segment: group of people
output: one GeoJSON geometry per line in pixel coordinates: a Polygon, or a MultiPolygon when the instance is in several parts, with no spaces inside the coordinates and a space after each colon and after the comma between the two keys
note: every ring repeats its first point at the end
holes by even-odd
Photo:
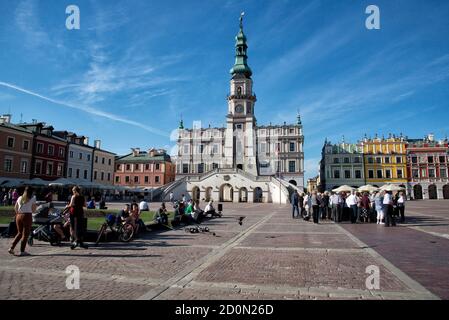
{"type": "Polygon", "coordinates": [[[146,228],[145,224],[141,218],[141,212],[145,211],[149,211],[149,207],[146,201],[142,200],[140,203],[134,202],[130,204],[125,204],[124,208],[120,212],[118,218],[120,219],[119,222],[129,223],[133,226],[136,236],[141,230],[145,230],[146,228]]]}
{"type": "Polygon", "coordinates": [[[328,219],[338,223],[341,222],[345,213],[349,216],[351,223],[364,222],[376,222],[387,227],[392,226],[396,226],[396,217],[400,217],[400,223],[405,223],[405,204],[406,198],[404,192],[379,191],[370,193],[353,191],[351,192],[329,192],[319,193],[315,191],[311,193],[300,194],[296,191],[291,195],[292,213],[292,218],[297,218],[301,217],[308,221],[312,217],[314,223],[319,223],[320,219],[328,219]]]}
{"type": "Polygon", "coordinates": [[[173,204],[175,209],[175,218],[179,217],[179,220],[187,224],[194,223],[201,223],[206,216],[211,215],[211,217],[218,215],[216,211],[213,204],[213,200],[209,200],[204,210],[201,208],[199,199],[195,201],[191,199],[187,200],[184,194],[181,196],[181,200],[175,201],[171,193],[170,195],[170,200],[173,204]]]}
{"type": "Polygon", "coordinates": [[[10,189],[4,188],[0,190],[0,205],[5,206],[14,206],[16,203],[19,197],[19,194],[17,189],[13,188],[8,188],[10,189]]]}
{"type": "MultiPolygon", "coordinates": [[[[15,221],[17,229],[17,233],[8,251],[10,254],[14,255],[16,246],[20,241],[20,251],[19,256],[26,256],[30,254],[25,251],[31,230],[33,221],[33,214],[37,208],[37,201],[32,187],[29,186],[24,188],[23,193],[17,199],[14,204],[15,217],[15,221]]],[[[75,249],[77,246],[87,249],[87,245],[83,242],[84,228],[84,207],[86,207],[86,202],[84,197],[81,193],[81,189],[75,185],[72,190],[72,196],[65,209],[68,221],[65,225],[70,226],[70,232],[72,240],[71,249],[75,249]]],[[[64,233],[62,227],[54,229],[62,237],[64,237],[64,233]]]]}

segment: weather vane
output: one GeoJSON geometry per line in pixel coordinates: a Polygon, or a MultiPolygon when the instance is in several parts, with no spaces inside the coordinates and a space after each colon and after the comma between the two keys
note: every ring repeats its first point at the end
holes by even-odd
{"type": "Polygon", "coordinates": [[[240,28],[244,27],[243,26],[243,17],[245,14],[245,12],[241,12],[240,17],[240,28]]]}

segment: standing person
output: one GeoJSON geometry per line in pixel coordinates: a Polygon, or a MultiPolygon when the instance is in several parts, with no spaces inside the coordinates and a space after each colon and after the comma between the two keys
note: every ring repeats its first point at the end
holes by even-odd
{"type": "Polygon", "coordinates": [[[345,212],[346,201],[346,197],[344,192],[340,192],[338,195],[337,215],[337,221],[338,223],[342,221],[343,215],[344,210],[345,212]]]}
{"type": "Polygon", "coordinates": [[[352,224],[356,223],[357,219],[358,211],[358,206],[357,204],[358,200],[355,191],[351,191],[353,192],[347,197],[346,202],[347,206],[350,208],[351,212],[351,219],[350,219],[352,224]]]}
{"type": "Polygon", "coordinates": [[[406,201],[404,192],[401,191],[399,194],[399,199],[398,197],[397,204],[398,212],[400,215],[400,222],[403,223],[405,222],[405,199],[406,201]]]}
{"type": "Polygon", "coordinates": [[[383,209],[383,197],[384,193],[383,191],[377,193],[374,198],[374,205],[377,215],[377,224],[384,224],[383,220],[384,216],[383,209]]]}
{"type": "Polygon", "coordinates": [[[170,192],[169,197],[169,201],[172,203],[174,203],[174,193],[172,192],[170,192]]]}
{"type": "Polygon", "coordinates": [[[12,202],[12,204],[14,207],[19,197],[19,195],[17,191],[17,189],[14,189],[11,196],[12,202]]]}
{"type": "Polygon", "coordinates": [[[371,203],[367,193],[365,192],[362,197],[361,200],[361,221],[365,222],[369,222],[369,218],[370,208],[371,203]]]}
{"type": "Polygon", "coordinates": [[[69,206],[70,208],[70,225],[74,239],[74,240],[71,246],[72,250],[79,246],[82,248],[86,249],[89,247],[83,242],[84,232],[84,207],[86,207],[86,202],[85,197],[81,194],[81,190],[79,186],[75,186],[71,189],[73,194],[71,198],[69,206]]]}
{"type": "Polygon", "coordinates": [[[292,210],[292,218],[295,219],[295,210],[297,213],[297,215],[298,219],[300,215],[299,206],[299,195],[296,189],[292,194],[291,198],[292,210]]]}
{"type": "Polygon", "coordinates": [[[182,200],[182,202],[186,203],[186,197],[183,193],[181,198],[182,200]]]}
{"type": "Polygon", "coordinates": [[[393,209],[393,200],[392,195],[390,191],[389,191],[385,193],[383,200],[383,210],[385,218],[385,227],[393,226],[397,226],[396,225],[393,209]]]}
{"type": "Polygon", "coordinates": [[[324,192],[324,193],[322,197],[323,206],[322,204],[323,210],[322,215],[322,219],[330,219],[331,216],[330,205],[329,203],[330,199],[328,192],[324,192]]]}
{"type": "Polygon", "coordinates": [[[300,215],[303,219],[304,215],[304,194],[302,193],[300,194],[299,195],[298,201],[299,205],[300,215]]]}
{"type": "Polygon", "coordinates": [[[312,208],[313,222],[316,224],[320,223],[319,222],[319,214],[320,202],[321,204],[320,198],[317,193],[316,191],[313,191],[312,195],[310,198],[310,204],[312,208]]]}
{"type": "Polygon", "coordinates": [[[329,204],[331,211],[331,219],[335,222],[337,222],[337,218],[338,214],[337,215],[338,198],[338,194],[337,196],[335,192],[332,192],[330,197],[329,200],[329,204]]]}
{"type": "Polygon", "coordinates": [[[311,210],[310,201],[310,195],[307,193],[306,193],[303,201],[305,213],[306,213],[304,218],[310,217],[310,208],[311,210]]]}
{"type": "Polygon", "coordinates": [[[15,203],[15,217],[17,228],[17,234],[14,239],[12,244],[7,253],[14,255],[14,250],[19,241],[21,241],[20,252],[19,256],[26,256],[31,255],[25,251],[28,238],[31,231],[32,223],[32,214],[36,209],[36,199],[33,195],[33,189],[30,187],[26,187],[23,194],[19,197],[15,203]]]}

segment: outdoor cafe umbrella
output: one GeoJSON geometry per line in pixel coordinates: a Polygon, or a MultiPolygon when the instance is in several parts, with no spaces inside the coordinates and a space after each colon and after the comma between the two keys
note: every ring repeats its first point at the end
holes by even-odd
{"type": "Polygon", "coordinates": [[[49,183],[48,182],[43,180],[44,179],[37,178],[33,178],[35,179],[30,180],[29,184],[33,186],[45,186],[49,183]]]}
{"type": "Polygon", "coordinates": [[[351,192],[355,189],[347,185],[344,185],[332,190],[334,192],[340,193],[341,192],[351,192]]]}
{"type": "Polygon", "coordinates": [[[400,191],[405,190],[403,189],[405,188],[401,187],[391,184],[387,184],[383,186],[379,189],[385,191],[400,191]]]}
{"type": "Polygon", "coordinates": [[[380,189],[372,185],[367,184],[369,185],[365,185],[358,188],[358,191],[361,192],[374,192],[380,189]]]}
{"type": "Polygon", "coordinates": [[[58,187],[70,186],[75,185],[74,182],[68,179],[64,178],[60,178],[56,180],[50,183],[49,182],[49,186],[60,186],[58,187]]]}

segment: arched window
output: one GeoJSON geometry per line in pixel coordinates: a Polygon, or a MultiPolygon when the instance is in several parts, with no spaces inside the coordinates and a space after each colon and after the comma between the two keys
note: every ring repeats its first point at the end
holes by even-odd
{"type": "Polygon", "coordinates": [[[237,93],[239,96],[242,95],[242,87],[239,86],[237,89],[237,93]]]}

